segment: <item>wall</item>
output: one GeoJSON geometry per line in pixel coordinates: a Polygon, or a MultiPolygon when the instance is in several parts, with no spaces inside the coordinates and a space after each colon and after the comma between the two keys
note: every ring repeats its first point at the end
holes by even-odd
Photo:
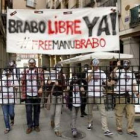
{"type": "MultiPolygon", "coordinates": [[[[13,10],[14,8],[17,9],[15,8],[20,9],[33,9],[35,8],[30,8],[26,6],[26,0],[13,0],[13,10]]],[[[46,0],[36,0],[36,5],[35,9],[46,9],[46,0]]]]}
{"type": "Polygon", "coordinates": [[[130,20],[130,10],[126,11],[125,8],[127,5],[130,5],[130,9],[138,5],[140,5],[140,0],[121,0],[121,9],[120,13],[121,11],[120,24],[120,31],[127,30],[131,27],[129,27],[130,20]],[[126,18],[129,18],[129,19],[126,23],[125,21],[126,18]]]}
{"type": "Polygon", "coordinates": [[[68,8],[69,6],[69,9],[73,8],[77,8],[76,7],[77,0],[69,0],[68,6],[69,4],[68,8]]]}
{"type": "Polygon", "coordinates": [[[134,66],[138,66],[139,64],[139,57],[140,59],[139,54],[140,40],[137,38],[133,38],[130,37],[122,39],[124,47],[124,52],[127,54],[133,54],[133,59],[131,59],[131,64],[134,66]]]}

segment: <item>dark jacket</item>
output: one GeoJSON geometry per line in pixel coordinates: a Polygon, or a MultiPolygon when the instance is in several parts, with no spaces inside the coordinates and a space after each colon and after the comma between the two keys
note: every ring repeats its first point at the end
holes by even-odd
{"type": "Polygon", "coordinates": [[[79,78],[80,82],[83,86],[86,92],[87,92],[88,88],[88,83],[86,77],[86,72],[82,72],[81,74],[80,72],[79,78]]]}
{"type": "Polygon", "coordinates": [[[63,94],[63,90],[64,90],[66,86],[65,82],[65,78],[62,72],[59,72],[58,75],[58,80],[57,78],[58,84],[58,86],[54,85],[54,83],[53,81],[51,84],[47,84],[46,87],[47,91],[51,91],[53,87],[54,86],[53,93],[51,93],[55,96],[59,96],[63,94]]]}

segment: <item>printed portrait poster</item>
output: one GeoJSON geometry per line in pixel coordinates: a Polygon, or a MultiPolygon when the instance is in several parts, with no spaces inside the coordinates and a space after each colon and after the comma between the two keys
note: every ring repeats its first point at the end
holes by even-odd
{"type": "Polygon", "coordinates": [[[57,80],[57,71],[55,70],[51,70],[50,73],[49,78],[52,82],[56,82],[57,80]]]}

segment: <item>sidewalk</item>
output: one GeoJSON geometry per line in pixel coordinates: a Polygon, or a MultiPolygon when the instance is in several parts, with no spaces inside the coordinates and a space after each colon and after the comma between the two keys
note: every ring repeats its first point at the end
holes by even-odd
{"type": "MultiPolygon", "coordinates": [[[[63,136],[62,138],[56,137],[50,126],[50,115],[49,111],[45,109],[41,109],[40,124],[41,131],[38,133],[34,131],[30,134],[26,134],[26,130],[27,126],[26,125],[25,106],[23,105],[16,105],[15,110],[16,115],[15,120],[15,124],[13,127],[12,132],[11,130],[8,134],[4,134],[5,127],[3,119],[3,116],[1,108],[0,109],[0,140],[64,140],[63,136]]],[[[136,140],[140,139],[140,118],[137,118],[135,121],[135,129],[139,136],[138,138],[135,138],[131,136],[126,133],[125,129],[124,130],[124,134],[122,135],[120,135],[116,132],[115,127],[116,129],[115,124],[114,111],[107,111],[108,120],[109,124],[109,128],[114,134],[113,136],[109,137],[104,136],[102,130],[101,131],[100,115],[98,111],[95,111],[94,121],[93,128],[91,131],[87,130],[87,123],[88,117],[81,118],[79,113],[78,121],[77,125],[78,125],[79,130],[83,132],[86,136],[81,140],[106,140],[110,139],[115,140],[127,140],[136,139],[136,140]]],[[[63,108],[61,122],[62,120],[61,127],[63,134],[65,133],[63,132],[69,131],[70,133],[70,111],[68,110],[69,109],[63,108]]],[[[123,125],[124,129],[126,125],[126,121],[125,124],[123,125]]]]}

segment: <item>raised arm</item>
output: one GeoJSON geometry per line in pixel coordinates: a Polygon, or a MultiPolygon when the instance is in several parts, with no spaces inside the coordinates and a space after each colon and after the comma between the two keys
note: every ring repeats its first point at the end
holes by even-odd
{"type": "Polygon", "coordinates": [[[121,62],[120,59],[117,63],[117,64],[113,71],[111,72],[110,77],[113,79],[117,77],[116,72],[119,68],[121,66],[121,62]]]}

